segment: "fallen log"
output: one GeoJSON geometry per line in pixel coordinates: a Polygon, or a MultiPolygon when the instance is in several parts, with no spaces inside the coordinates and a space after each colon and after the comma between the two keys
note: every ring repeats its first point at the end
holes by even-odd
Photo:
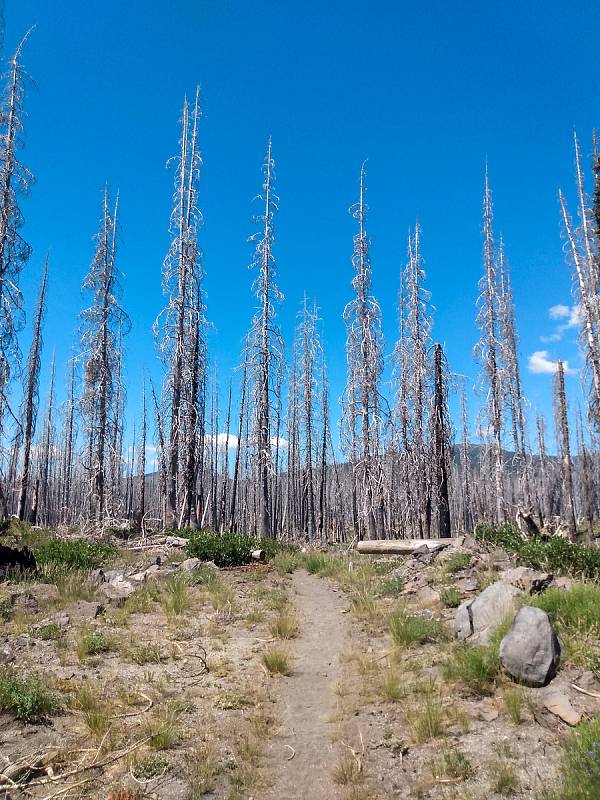
{"type": "Polygon", "coordinates": [[[429,552],[434,552],[444,548],[452,544],[460,544],[460,538],[444,538],[442,539],[415,539],[393,540],[367,540],[359,541],[356,546],[356,551],[361,554],[398,555],[409,555],[422,548],[426,547],[429,552]]]}

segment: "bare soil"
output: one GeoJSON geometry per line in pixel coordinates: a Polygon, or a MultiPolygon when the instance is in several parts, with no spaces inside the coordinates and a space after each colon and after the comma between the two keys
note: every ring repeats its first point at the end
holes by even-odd
{"type": "Polygon", "coordinates": [[[347,612],[348,603],[331,583],[299,570],[293,576],[294,603],[301,625],[299,636],[294,642],[294,676],[280,685],[277,696],[279,728],[269,745],[269,766],[273,777],[273,787],[266,797],[270,800],[297,800],[301,798],[333,798],[337,790],[332,777],[336,759],[332,723],[336,707],[335,689],[341,676],[340,655],[343,651],[349,631],[347,612]]]}

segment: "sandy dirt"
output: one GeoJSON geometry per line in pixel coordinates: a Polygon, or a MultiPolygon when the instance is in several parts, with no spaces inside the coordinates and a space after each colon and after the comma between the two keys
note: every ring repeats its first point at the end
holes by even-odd
{"type": "Polygon", "coordinates": [[[336,760],[331,719],[335,711],[335,689],[341,670],[339,659],[349,632],[348,618],[345,613],[348,604],[331,583],[300,570],[293,575],[294,604],[300,620],[300,632],[294,643],[294,672],[290,679],[282,682],[278,697],[278,718],[282,721],[279,731],[269,744],[269,765],[273,780],[273,785],[265,800],[315,800],[334,797],[337,790],[332,780],[332,772],[336,760]]]}

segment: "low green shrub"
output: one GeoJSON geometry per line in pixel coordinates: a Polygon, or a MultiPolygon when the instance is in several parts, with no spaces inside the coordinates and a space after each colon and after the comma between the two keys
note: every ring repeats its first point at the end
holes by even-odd
{"type": "Polygon", "coordinates": [[[117,555],[117,548],[109,543],[97,541],[91,541],[80,539],[70,539],[48,538],[34,546],[34,552],[38,565],[61,565],[71,570],[90,570],[105,566],[117,555]]]}
{"type": "Polygon", "coordinates": [[[383,597],[398,597],[404,589],[405,583],[404,579],[400,576],[396,575],[381,581],[379,588],[379,594],[383,597]]]}
{"type": "Polygon", "coordinates": [[[456,587],[443,587],[440,591],[440,600],[446,607],[455,608],[459,606],[461,601],[461,594],[456,587]]]}
{"type": "Polygon", "coordinates": [[[18,674],[13,668],[3,666],[0,670],[0,710],[10,712],[20,719],[27,721],[34,721],[45,717],[57,711],[61,705],[60,698],[52,692],[48,688],[38,675],[30,674],[23,676],[18,674]]]}
{"type": "Polygon", "coordinates": [[[544,610],[558,626],[565,629],[582,631],[594,633],[600,637],[600,586],[585,584],[579,584],[567,591],[552,588],[528,599],[528,604],[536,606],[544,610]]]}
{"type": "Polygon", "coordinates": [[[524,541],[518,529],[508,524],[498,527],[482,523],[475,527],[475,537],[480,541],[500,547],[517,555],[519,561],[528,566],[557,574],[572,576],[596,581],[600,580],[600,548],[574,543],[562,538],[554,537],[547,539],[540,537],[533,537],[524,541]]]}
{"type": "Polygon", "coordinates": [[[218,534],[207,531],[178,531],[178,535],[188,538],[187,553],[190,557],[197,557],[204,561],[212,561],[219,567],[230,567],[244,565],[252,562],[251,552],[255,550],[263,550],[267,559],[271,560],[280,552],[291,552],[291,547],[274,539],[259,539],[248,535],[231,533],[218,534]]]}
{"type": "Polygon", "coordinates": [[[452,554],[443,562],[444,569],[449,575],[461,571],[470,565],[471,557],[468,553],[457,552],[452,554]]]}

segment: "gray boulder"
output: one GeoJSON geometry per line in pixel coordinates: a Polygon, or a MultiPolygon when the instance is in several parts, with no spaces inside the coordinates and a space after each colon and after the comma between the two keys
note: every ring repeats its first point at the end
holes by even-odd
{"type": "Polygon", "coordinates": [[[548,587],[551,583],[553,579],[552,575],[548,573],[539,571],[524,566],[520,566],[504,571],[500,576],[501,580],[527,592],[531,594],[539,593],[548,587]]]}
{"type": "Polygon", "coordinates": [[[488,586],[479,596],[464,601],[459,607],[455,616],[454,631],[457,639],[486,644],[495,628],[504,621],[508,616],[515,613],[515,600],[522,592],[513,586],[500,581],[488,586]]]}
{"type": "Polygon", "coordinates": [[[541,687],[547,685],[556,674],[560,661],[561,645],[553,629],[548,615],[540,608],[525,606],[519,610],[508,633],[501,641],[499,654],[502,665],[506,672],[517,681],[531,687],[541,687]]]}

